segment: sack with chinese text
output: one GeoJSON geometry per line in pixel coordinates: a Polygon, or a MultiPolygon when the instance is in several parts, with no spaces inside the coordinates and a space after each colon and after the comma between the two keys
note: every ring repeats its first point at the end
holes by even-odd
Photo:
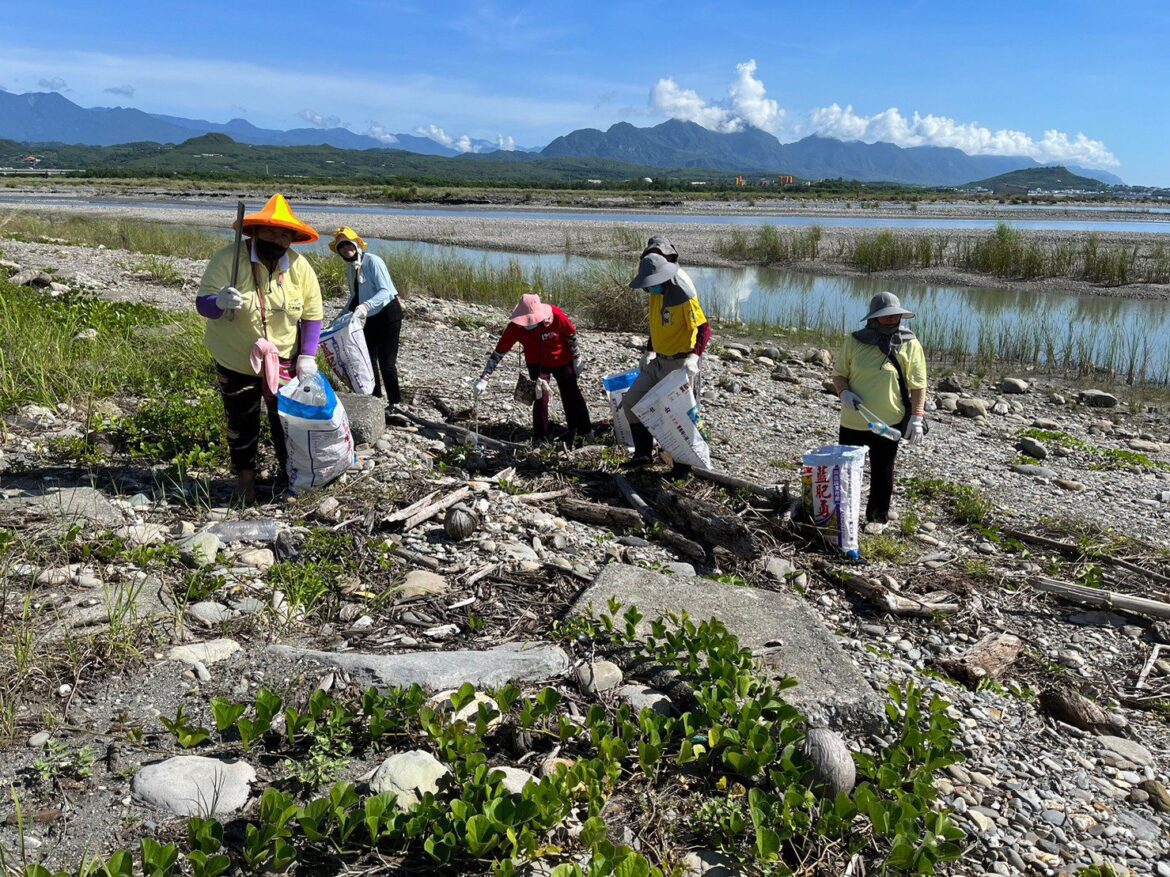
{"type": "Polygon", "coordinates": [[[804,510],[806,515],[839,550],[848,556],[856,558],[860,556],[859,530],[864,464],[868,448],[843,445],[829,445],[806,453],[803,457],[802,480],[804,510]]]}

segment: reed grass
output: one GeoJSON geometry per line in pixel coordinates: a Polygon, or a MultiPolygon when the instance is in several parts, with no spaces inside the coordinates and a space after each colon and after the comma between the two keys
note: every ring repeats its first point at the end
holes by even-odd
{"type": "Polygon", "coordinates": [[[792,261],[817,259],[824,230],[816,225],[800,229],[782,230],[773,225],[758,226],[753,236],[741,228],[733,228],[728,236],[717,242],[717,252],[724,257],[741,261],[750,261],[762,264],[773,264],[792,261]]]}
{"type": "Polygon", "coordinates": [[[59,214],[38,215],[16,209],[0,216],[0,236],[23,241],[118,249],[139,253],[195,259],[207,259],[224,245],[224,239],[208,232],[160,223],[136,220],[59,214]]]}

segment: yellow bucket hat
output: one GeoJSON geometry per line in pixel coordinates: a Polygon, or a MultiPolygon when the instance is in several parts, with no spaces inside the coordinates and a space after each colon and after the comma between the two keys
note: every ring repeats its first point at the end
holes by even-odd
{"type": "Polygon", "coordinates": [[[310,243],[319,240],[318,232],[299,219],[293,212],[285,197],[281,193],[274,194],[260,211],[245,216],[243,220],[243,232],[250,233],[253,228],[263,226],[282,228],[293,232],[293,243],[310,243]]]}
{"type": "Polygon", "coordinates": [[[339,245],[346,241],[352,242],[363,251],[367,250],[367,246],[363,239],[350,227],[340,227],[334,233],[334,239],[329,245],[329,249],[335,253],[339,245]]]}

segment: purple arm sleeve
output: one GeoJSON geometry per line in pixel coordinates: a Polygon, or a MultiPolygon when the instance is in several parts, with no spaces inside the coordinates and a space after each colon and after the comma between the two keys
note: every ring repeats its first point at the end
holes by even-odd
{"type": "Polygon", "coordinates": [[[205,295],[196,298],[196,310],[202,316],[208,319],[218,319],[225,313],[216,304],[216,295],[205,295]]]}
{"type": "Polygon", "coordinates": [[[301,333],[300,355],[305,356],[314,356],[317,354],[322,327],[322,320],[313,320],[311,321],[301,321],[300,327],[301,333]]]}

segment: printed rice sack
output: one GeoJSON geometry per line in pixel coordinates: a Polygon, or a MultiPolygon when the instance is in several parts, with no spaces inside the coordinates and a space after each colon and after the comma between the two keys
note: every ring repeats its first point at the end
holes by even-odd
{"type": "Polygon", "coordinates": [[[846,555],[855,558],[860,556],[859,523],[863,485],[864,461],[869,448],[843,445],[828,445],[803,454],[802,481],[804,511],[816,526],[846,555]]]}
{"type": "Polygon", "coordinates": [[[290,492],[295,495],[331,482],[351,467],[356,461],[353,441],[346,412],[324,375],[318,374],[304,381],[295,377],[279,391],[277,402],[280,421],[284,431],[288,457],[287,470],[290,492]]]}
{"type": "Polygon", "coordinates": [[[368,395],[373,393],[375,386],[375,377],[363,330],[352,321],[352,312],[345,312],[336,319],[331,326],[321,333],[320,349],[335,374],[342,378],[355,394],[368,395]]]}

